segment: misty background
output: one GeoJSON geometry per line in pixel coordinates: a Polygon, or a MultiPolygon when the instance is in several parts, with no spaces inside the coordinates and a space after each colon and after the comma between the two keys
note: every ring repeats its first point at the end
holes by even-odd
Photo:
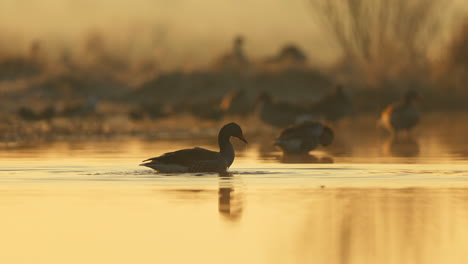
{"type": "MultiPolygon", "coordinates": [[[[42,41],[48,56],[53,57],[63,49],[78,49],[88,35],[94,33],[102,34],[109,49],[134,59],[155,56],[164,61],[164,67],[172,68],[181,66],[206,64],[215,56],[228,48],[234,35],[243,34],[246,39],[245,48],[250,57],[262,57],[274,53],[281,44],[295,42],[305,50],[313,63],[329,63],[338,57],[339,53],[334,44],[317,24],[313,8],[309,1],[303,0],[286,1],[282,0],[226,0],[222,1],[208,0],[203,1],[191,0],[137,0],[133,1],[123,0],[108,1],[74,0],[3,0],[0,4],[0,43],[2,52],[23,53],[28,51],[30,43],[35,40],[42,41]]],[[[451,17],[460,15],[466,8],[466,4],[458,0],[446,16],[451,17]]]]}
{"type": "Polygon", "coordinates": [[[326,42],[317,37],[317,30],[313,23],[309,4],[302,0],[284,1],[280,0],[268,1],[263,0],[245,1],[201,1],[189,0],[157,1],[143,0],[129,1],[125,0],[109,1],[67,0],[25,1],[8,0],[0,2],[0,18],[1,30],[0,41],[3,49],[12,52],[27,52],[31,41],[38,39],[44,41],[49,55],[54,56],[55,51],[66,48],[78,48],[88,34],[97,32],[103,35],[108,43],[115,52],[124,52],[129,56],[134,58],[156,56],[164,60],[164,64],[168,67],[205,64],[216,55],[230,47],[233,36],[242,33],[246,38],[246,50],[249,55],[259,57],[274,53],[280,45],[293,41],[301,45],[313,57],[323,61],[333,55],[326,42]]]}
{"type": "Polygon", "coordinates": [[[10,124],[23,124],[25,128],[45,120],[37,127],[58,127],[61,120],[77,118],[99,117],[96,127],[102,128],[104,121],[120,115],[123,122],[163,118],[189,114],[201,119],[219,121],[230,114],[225,108],[237,96],[242,114],[253,116],[257,96],[262,92],[297,105],[311,105],[327,97],[338,83],[353,102],[354,113],[378,113],[387,105],[398,100],[405,91],[412,89],[420,93],[427,111],[466,109],[468,61],[468,44],[467,3],[461,0],[392,0],[241,0],[207,1],[187,0],[121,0],[111,1],[71,0],[2,0],[0,6],[0,119],[6,120],[4,130],[16,133],[10,124]]]}

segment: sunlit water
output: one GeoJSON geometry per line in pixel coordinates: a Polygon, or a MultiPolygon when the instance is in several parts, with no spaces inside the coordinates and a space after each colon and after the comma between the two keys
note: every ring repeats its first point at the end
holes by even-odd
{"type": "Polygon", "coordinates": [[[427,120],[415,133],[414,138],[402,144],[377,131],[372,125],[357,123],[335,125],[339,135],[332,148],[311,153],[319,160],[324,157],[334,163],[306,163],[302,160],[287,159],[271,147],[271,137],[250,136],[248,147],[233,140],[238,154],[229,176],[210,174],[161,175],[138,165],[141,160],[175,149],[198,146],[216,149],[215,140],[171,140],[124,138],[110,140],[34,143],[18,146],[6,144],[0,151],[0,211],[0,263],[286,263],[465,263],[468,256],[468,145],[462,117],[455,123],[435,115],[437,126],[427,120]]]}

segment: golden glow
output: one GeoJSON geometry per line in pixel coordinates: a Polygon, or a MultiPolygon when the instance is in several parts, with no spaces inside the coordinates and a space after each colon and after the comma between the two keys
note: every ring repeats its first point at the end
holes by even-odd
{"type": "Polygon", "coordinates": [[[440,124],[428,132],[425,128],[432,122],[423,123],[416,133],[418,152],[404,150],[396,151],[387,137],[379,137],[376,133],[351,126],[333,148],[310,153],[319,156],[333,156],[334,164],[306,163],[279,163],[280,153],[269,147],[272,142],[265,136],[258,138],[245,133],[252,145],[240,145],[233,140],[238,155],[231,168],[232,176],[204,175],[160,175],[138,165],[143,159],[177,149],[196,146],[217,149],[212,139],[148,140],[127,139],[38,143],[27,146],[4,145],[0,150],[0,207],[0,262],[12,264],[26,263],[51,264],[74,263],[261,263],[350,263],[363,264],[386,263],[390,264],[411,263],[418,264],[465,263],[468,245],[468,231],[466,223],[468,216],[468,176],[463,127],[466,123],[449,121],[428,114],[428,119],[440,124]]]}
{"type": "Polygon", "coordinates": [[[222,216],[218,209],[217,191],[203,187],[188,196],[178,195],[188,192],[181,190],[170,191],[150,186],[154,183],[134,186],[116,186],[98,183],[94,184],[56,184],[19,190],[0,191],[2,216],[0,230],[2,234],[0,259],[5,263],[170,263],[185,263],[200,259],[205,263],[286,263],[292,259],[297,263],[406,263],[464,263],[468,246],[466,220],[468,214],[466,189],[358,189],[312,188],[305,190],[291,189],[279,191],[265,190],[258,192],[251,190],[244,193],[243,215],[233,220],[222,216]]]}

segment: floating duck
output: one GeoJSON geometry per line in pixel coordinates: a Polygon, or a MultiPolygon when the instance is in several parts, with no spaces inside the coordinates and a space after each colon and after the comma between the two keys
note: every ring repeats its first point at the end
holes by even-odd
{"type": "Polygon", "coordinates": [[[218,152],[196,147],[197,148],[178,150],[178,151],[166,153],[158,157],[151,158],[143,161],[144,163],[140,166],[145,166],[153,169],[159,172],[166,173],[204,172],[216,172],[221,173],[226,172],[233,162],[235,157],[234,149],[230,141],[230,137],[235,137],[241,140],[247,144],[247,141],[244,137],[241,127],[235,123],[229,123],[221,128],[218,135],[218,140],[220,151],[218,152]]]}
{"type": "Polygon", "coordinates": [[[283,152],[285,154],[305,154],[321,145],[323,146],[327,146],[331,144],[334,138],[334,134],[332,130],[328,127],[319,122],[311,121],[306,121],[299,124],[289,127],[282,131],[279,137],[274,144],[274,145],[279,147],[283,152]]]}

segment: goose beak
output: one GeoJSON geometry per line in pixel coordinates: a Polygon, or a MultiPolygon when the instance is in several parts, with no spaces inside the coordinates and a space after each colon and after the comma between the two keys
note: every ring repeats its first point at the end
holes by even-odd
{"type": "Polygon", "coordinates": [[[240,137],[236,137],[245,143],[248,144],[248,141],[242,136],[238,136],[240,137]]]}

